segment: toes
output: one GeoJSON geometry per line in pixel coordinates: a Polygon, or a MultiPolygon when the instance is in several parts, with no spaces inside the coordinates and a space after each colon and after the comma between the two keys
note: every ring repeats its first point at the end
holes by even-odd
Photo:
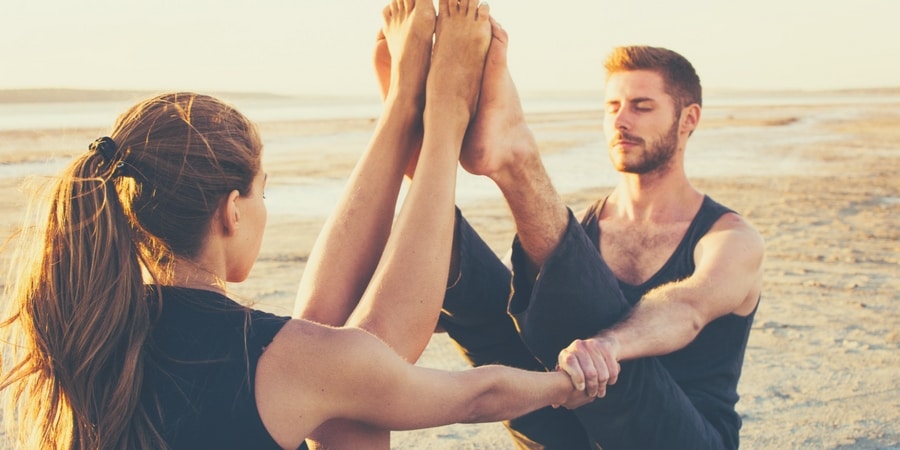
{"type": "Polygon", "coordinates": [[[476,20],[486,20],[490,18],[490,5],[486,2],[482,2],[478,4],[476,12],[476,20]]]}
{"type": "Polygon", "coordinates": [[[490,20],[492,32],[492,36],[500,41],[504,43],[508,43],[508,35],[507,31],[503,28],[499,22],[492,17],[490,17],[490,20]]]}
{"type": "Polygon", "coordinates": [[[444,17],[448,17],[450,14],[450,3],[451,1],[455,4],[456,4],[456,0],[441,0],[439,2],[439,15],[443,15],[444,17]]]}
{"type": "Polygon", "coordinates": [[[384,7],[384,8],[382,12],[383,20],[384,24],[387,25],[389,24],[392,17],[392,6],[393,5],[389,4],[384,7]]]}
{"type": "Polygon", "coordinates": [[[475,14],[477,7],[477,0],[459,0],[458,4],[459,4],[460,13],[467,16],[475,14]]]}
{"type": "Polygon", "coordinates": [[[413,0],[414,5],[414,9],[427,12],[431,15],[435,15],[435,10],[433,0],[413,0]]]}

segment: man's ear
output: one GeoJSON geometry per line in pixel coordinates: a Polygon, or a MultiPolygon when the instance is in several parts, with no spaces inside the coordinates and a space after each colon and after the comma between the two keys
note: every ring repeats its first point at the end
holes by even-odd
{"type": "Polygon", "coordinates": [[[699,123],[701,114],[701,109],[700,105],[694,103],[682,109],[681,118],[681,132],[686,132],[689,136],[696,129],[699,123]]]}
{"type": "Polygon", "coordinates": [[[232,190],[222,201],[222,203],[219,208],[219,218],[224,232],[226,236],[231,236],[239,229],[240,213],[236,201],[240,196],[239,190],[232,190]]]}

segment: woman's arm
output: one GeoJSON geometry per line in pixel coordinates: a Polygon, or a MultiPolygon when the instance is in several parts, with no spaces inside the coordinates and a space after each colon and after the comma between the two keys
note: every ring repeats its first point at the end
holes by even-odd
{"type": "Polygon", "coordinates": [[[256,391],[257,405],[266,428],[281,446],[296,448],[311,431],[324,421],[339,418],[355,420],[386,429],[396,430],[424,428],[460,422],[486,422],[510,419],[551,404],[565,404],[570,407],[579,406],[588,401],[588,397],[574,389],[569,377],[561,372],[530,372],[502,366],[485,366],[460,372],[450,372],[414,366],[406,362],[376,337],[362,330],[330,328],[304,321],[294,320],[285,325],[264,353],[257,368],[256,391]]]}

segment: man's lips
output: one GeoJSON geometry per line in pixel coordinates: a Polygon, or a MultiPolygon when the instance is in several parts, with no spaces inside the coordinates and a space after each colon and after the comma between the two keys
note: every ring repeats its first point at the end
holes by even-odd
{"type": "Polygon", "coordinates": [[[640,145],[642,144],[642,139],[626,135],[621,134],[617,134],[612,141],[613,147],[630,147],[640,145]]]}
{"type": "Polygon", "coordinates": [[[618,147],[629,147],[639,145],[640,143],[641,142],[632,140],[624,139],[618,139],[613,141],[613,146],[618,147]]]}

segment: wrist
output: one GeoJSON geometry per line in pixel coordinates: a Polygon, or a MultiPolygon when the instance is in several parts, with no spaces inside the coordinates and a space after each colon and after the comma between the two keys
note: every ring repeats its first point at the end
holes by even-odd
{"type": "Polygon", "coordinates": [[[622,344],[620,335],[613,329],[602,331],[592,338],[597,343],[607,348],[618,363],[622,359],[621,354],[622,344]]]}
{"type": "Polygon", "coordinates": [[[552,392],[555,394],[551,400],[551,405],[556,406],[566,404],[574,391],[576,390],[571,378],[566,372],[565,372],[558,369],[550,373],[555,377],[554,381],[556,389],[552,392]]]}

